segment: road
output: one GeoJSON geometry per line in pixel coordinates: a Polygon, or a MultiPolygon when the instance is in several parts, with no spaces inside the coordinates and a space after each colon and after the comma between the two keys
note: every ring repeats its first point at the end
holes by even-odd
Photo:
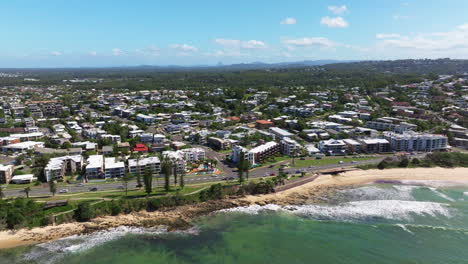
{"type": "MultiPolygon", "coordinates": [[[[225,178],[229,178],[233,181],[237,181],[237,173],[234,169],[229,167],[221,162],[217,164],[222,164],[224,173],[217,175],[208,175],[186,176],[185,181],[186,184],[204,183],[220,181],[225,178]]],[[[90,189],[96,187],[100,191],[116,190],[123,187],[123,183],[119,181],[114,182],[102,183],[88,183],[83,185],[71,184],[65,186],[61,186],[58,191],[62,189],[67,189],[69,193],[76,193],[89,192],[90,189]]],[[[293,174],[297,171],[304,171],[307,173],[316,172],[322,170],[335,168],[350,167],[367,164],[374,164],[379,162],[384,158],[382,157],[370,160],[351,162],[347,162],[342,164],[335,164],[302,168],[286,168],[284,172],[293,174]]],[[[279,170],[267,167],[263,167],[252,170],[249,174],[249,178],[256,178],[267,177],[274,173],[276,176],[279,170]]],[[[48,187],[33,187],[30,192],[30,196],[49,196],[50,192],[48,187]]],[[[12,197],[25,196],[25,193],[20,189],[12,189],[3,191],[6,197],[12,197]]],[[[163,176],[154,177],[153,186],[164,186],[164,180],[163,176]]],[[[136,180],[129,182],[129,188],[134,188],[136,185],[136,180]]],[[[173,184],[173,177],[171,177],[171,184],[173,184]]]]}

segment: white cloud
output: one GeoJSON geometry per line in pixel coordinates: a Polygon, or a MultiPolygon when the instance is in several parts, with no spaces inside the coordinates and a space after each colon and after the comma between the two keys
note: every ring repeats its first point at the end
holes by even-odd
{"type": "Polygon", "coordinates": [[[136,48],[135,53],[145,56],[159,56],[160,52],[160,50],[157,46],[153,45],[150,45],[146,47],[141,49],[137,49],[136,48]]]}
{"type": "Polygon", "coordinates": [[[124,51],[118,48],[113,48],[112,50],[112,54],[115,56],[119,56],[124,54],[124,51]]]}
{"type": "Polygon", "coordinates": [[[376,34],[376,38],[379,39],[385,39],[396,38],[400,38],[401,36],[400,34],[390,33],[389,34],[383,33],[378,33],[380,34],[376,34]]]}
{"type": "Polygon", "coordinates": [[[346,5],[341,5],[343,6],[328,6],[328,10],[337,15],[342,14],[346,12],[347,12],[348,9],[347,9],[346,5]]]}
{"type": "Polygon", "coordinates": [[[296,24],[297,22],[297,20],[295,18],[289,17],[287,18],[286,18],[280,22],[280,24],[289,25],[296,24]]]}
{"type": "Polygon", "coordinates": [[[217,39],[213,40],[218,44],[224,46],[225,49],[260,49],[265,48],[268,46],[262,41],[256,40],[252,40],[244,41],[232,39],[217,39]]]}
{"type": "Polygon", "coordinates": [[[198,50],[199,49],[195,47],[187,44],[175,44],[171,46],[174,49],[181,50],[179,51],[186,52],[197,52],[198,50]]]}
{"type": "Polygon", "coordinates": [[[341,17],[336,17],[332,18],[327,16],[321,19],[320,24],[328,27],[335,28],[344,28],[349,26],[349,23],[341,17]]]}
{"type": "Polygon", "coordinates": [[[63,54],[61,52],[57,51],[52,51],[50,54],[53,56],[60,56],[63,54]]]}
{"type": "Polygon", "coordinates": [[[431,58],[438,57],[455,57],[460,58],[461,55],[468,53],[468,24],[463,24],[450,31],[444,32],[422,33],[407,35],[390,34],[392,38],[381,38],[381,39],[376,48],[388,53],[403,54],[399,52],[408,52],[409,56],[413,57],[415,56],[431,58]]]}
{"type": "Polygon", "coordinates": [[[409,16],[402,15],[396,14],[394,16],[393,14],[393,19],[399,21],[397,20],[402,20],[410,18],[409,16]]]}
{"type": "Polygon", "coordinates": [[[88,54],[92,56],[97,56],[97,52],[95,51],[90,51],[88,54]]]}
{"type": "Polygon", "coordinates": [[[322,37],[313,37],[309,38],[305,37],[306,38],[290,39],[284,39],[283,42],[285,44],[289,47],[311,47],[326,48],[330,48],[338,45],[334,42],[326,38],[322,37]]]}

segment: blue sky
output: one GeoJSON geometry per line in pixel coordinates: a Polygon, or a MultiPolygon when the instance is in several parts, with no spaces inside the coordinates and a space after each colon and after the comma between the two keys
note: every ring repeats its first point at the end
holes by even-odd
{"type": "Polygon", "coordinates": [[[122,0],[12,0],[2,2],[0,9],[0,67],[60,67],[140,65],[144,64],[161,65],[188,65],[251,62],[257,61],[270,62],[328,59],[375,59],[432,58],[448,57],[468,59],[468,1],[464,0],[377,0],[354,0],[342,1],[320,0],[246,0],[226,1],[202,0],[196,1],[122,0]]]}

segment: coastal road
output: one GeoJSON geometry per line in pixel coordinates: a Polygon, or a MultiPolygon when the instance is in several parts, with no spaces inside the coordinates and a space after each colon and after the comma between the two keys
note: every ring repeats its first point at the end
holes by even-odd
{"type": "MultiPolygon", "coordinates": [[[[123,182],[117,181],[115,182],[92,182],[81,185],[79,184],[71,184],[59,187],[58,190],[67,189],[69,194],[74,193],[78,193],[89,192],[91,188],[96,188],[100,191],[106,191],[117,190],[123,186],[123,182]]],[[[307,173],[317,172],[323,170],[337,168],[352,167],[360,165],[379,163],[384,157],[379,157],[379,158],[368,160],[352,162],[347,162],[340,164],[334,164],[319,166],[299,168],[287,168],[283,170],[291,175],[297,172],[304,171],[307,173]]],[[[185,176],[185,183],[187,184],[206,183],[220,181],[228,178],[232,181],[236,181],[238,179],[236,170],[227,166],[223,174],[217,175],[207,175],[185,176]]],[[[251,170],[248,178],[255,178],[268,177],[272,174],[278,175],[278,170],[273,168],[263,167],[251,170]]],[[[50,194],[49,188],[47,187],[37,187],[31,188],[30,196],[49,196],[50,194]]],[[[25,196],[25,193],[20,189],[11,189],[3,191],[6,197],[18,197],[25,196]]],[[[164,176],[159,176],[154,178],[153,182],[153,186],[164,186],[164,176]]],[[[129,182],[129,188],[134,188],[136,185],[136,180],[129,182]]],[[[171,177],[171,183],[173,183],[173,177],[171,177]]]]}

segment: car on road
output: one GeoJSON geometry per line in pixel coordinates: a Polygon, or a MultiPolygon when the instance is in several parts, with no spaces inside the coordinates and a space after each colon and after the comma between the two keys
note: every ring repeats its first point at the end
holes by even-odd
{"type": "Polygon", "coordinates": [[[59,193],[67,193],[70,191],[67,189],[63,189],[59,190],[59,193]]]}
{"type": "Polygon", "coordinates": [[[298,174],[303,172],[299,170],[298,170],[294,173],[298,173],[298,174]]]}
{"type": "Polygon", "coordinates": [[[80,183],[76,186],[80,187],[84,187],[85,185],[82,183],[80,183]]]}
{"type": "Polygon", "coordinates": [[[212,175],[209,177],[216,178],[219,176],[217,175],[212,175]]]}
{"type": "Polygon", "coordinates": [[[117,189],[124,189],[124,186],[123,185],[119,185],[118,187],[117,185],[117,189]]]}
{"type": "Polygon", "coordinates": [[[90,188],[89,191],[98,191],[98,188],[96,187],[92,187],[94,188],[90,188]]]}
{"type": "Polygon", "coordinates": [[[273,165],[269,165],[268,168],[273,168],[275,166],[273,165]]]}
{"type": "Polygon", "coordinates": [[[354,164],[355,163],[357,163],[357,162],[353,160],[353,161],[350,162],[354,164]]]}
{"type": "Polygon", "coordinates": [[[339,161],[339,164],[343,164],[344,162],[343,161],[339,161]]]}
{"type": "Polygon", "coordinates": [[[275,176],[277,174],[273,173],[270,173],[270,176],[275,176]]]}

